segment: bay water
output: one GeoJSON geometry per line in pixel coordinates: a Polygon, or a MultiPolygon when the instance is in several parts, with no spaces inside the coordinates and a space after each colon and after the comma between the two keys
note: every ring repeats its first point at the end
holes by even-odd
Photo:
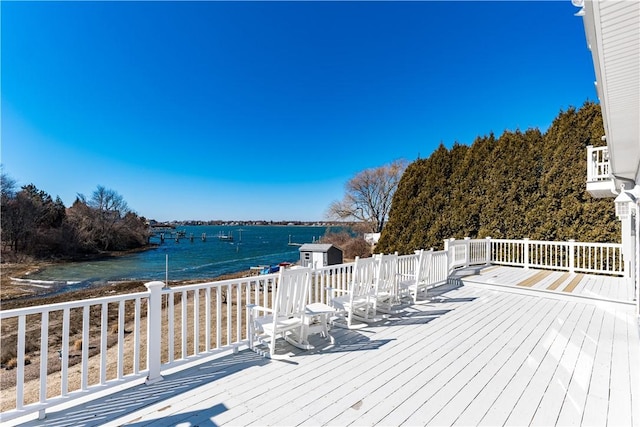
{"type": "Polygon", "coordinates": [[[300,258],[298,244],[311,243],[323,236],[328,229],[323,226],[178,226],[175,230],[165,230],[163,243],[158,232],[151,238],[151,242],[159,246],[142,252],[100,260],[66,263],[52,266],[30,276],[32,280],[65,282],[73,288],[79,288],[109,281],[140,280],[148,281],[157,280],[164,281],[167,274],[169,281],[193,279],[212,279],[221,275],[248,270],[252,267],[262,265],[274,265],[284,262],[297,262],[300,258]],[[229,235],[233,236],[233,240],[223,239],[229,235]],[[182,236],[178,237],[177,232],[183,232],[182,236]],[[201,239],[204,234],[207,240],[201,239]]]}

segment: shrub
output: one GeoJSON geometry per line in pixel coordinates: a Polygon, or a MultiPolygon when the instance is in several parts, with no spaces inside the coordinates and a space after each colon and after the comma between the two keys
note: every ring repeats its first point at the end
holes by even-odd
{"type": "Polygon", "coordinates": [[[352,238],[347,242],[343,248],[345,258],[353,259],[357,256],[362,258],[371,256],[371,245],[362,238],[352,238]]]}
{"type": "MultiPolygon", "coordinates": [[[[17,367],[18,365],[18,361],[16,357],[12,358],[5,364],[4,365],[6,370],[11,370],[17,367]]],[[[25,366],[31,364],[30,358],[29,357],[25,357],[24,362],[25,366]]]]}

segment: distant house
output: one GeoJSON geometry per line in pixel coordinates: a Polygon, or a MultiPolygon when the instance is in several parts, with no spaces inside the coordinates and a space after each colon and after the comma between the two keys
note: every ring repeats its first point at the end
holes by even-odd
{"type": "Polygon", "coordinates": [[[330,265],[341,264],[343,261],[343,251],[339,248],[331,244],[304,244],[299,248],[300,254],[300,265],[304,267],[310,266],[315,267],[322,267],[330,265]]]}
{"type": "Polygon", "coordinates": [[[381,233],[365,233],[364,236],[365,241],[372,245],[376,245],[380,239],[381,233]]]}

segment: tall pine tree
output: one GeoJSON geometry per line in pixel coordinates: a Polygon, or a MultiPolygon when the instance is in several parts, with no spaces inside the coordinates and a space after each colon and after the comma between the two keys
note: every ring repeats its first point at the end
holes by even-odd
{"type": "Polygon", "coordinates": [[[587,101],[580,109],[571,108],[559,114],[545,134],[537,129],[506,131],[497,139],[492,135],[477,138],[470,147],[456,144],[449,151],[442,143],[428,159],[420,159],[409,165],[395,194],[388,223],[382,234],[376,251],[410,253],[416,249],[443,246],[443,239],[453,237],[530,239],[605,242],[619,242],[619,224],[616,220],[612,201],[608,199],[594,199],[586,191],[586,146],[591,145],[602,145],[600,138],[604,133],[599,105],[587,101]]]}

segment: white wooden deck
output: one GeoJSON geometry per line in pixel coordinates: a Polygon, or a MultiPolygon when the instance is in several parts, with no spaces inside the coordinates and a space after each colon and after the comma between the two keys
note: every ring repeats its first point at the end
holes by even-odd
{"type": "Polygon", "coordinates": [[[149,386],[139,385],[72,408],[50,413],[46,420],[28,422],[20,425],[131,425],[135,426],[296,425],[583,425],[640,425],[640,345],[637,319],[630,304],[600,303],[595,300],[571,297],[555,298],[550,293],[488,289],[485,285],[470,282],[456,288],[440,288],[435,300],[411,307],[381,324],[358,330],[333,329],[334,347],[318,336],[312,342],[320,347],[304,353],[282,342],[280,350],[283,360],[265,360],[247,350],[203,363],[191,368],[165,376],[164,381],[149,386]]]}
{"type": "Polygon", "coordinates": [[[594,275],[547,270],[527,269],[515,267],[495,266],[470,268],[466,270],[460,270],[454,274],[462,278],[465,283],[480,283],[490,285],[513,287],[553,293],[561,295],[570,295],[597,299],[607,301],[633,302],[634,296],[633,286],[628,279],[614,276],[594,275]]]}

